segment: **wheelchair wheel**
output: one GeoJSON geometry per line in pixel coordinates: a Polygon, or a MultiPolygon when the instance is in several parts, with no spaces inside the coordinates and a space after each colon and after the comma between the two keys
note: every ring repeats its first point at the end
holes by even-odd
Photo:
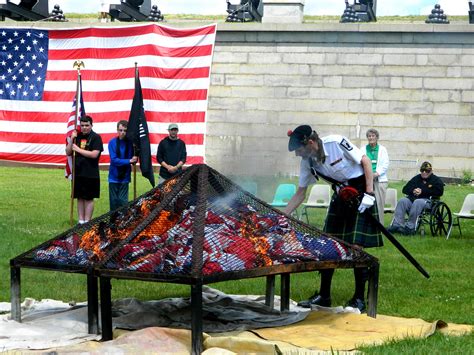
{"type": "Polygon", "coordinates": [[[440,201],[433,208],[431,212],[430,219],[430,229],[433,236],[441,235],[445,236],[449,235],[453,223],[452,216],[451,212],[449,208],[444,202],[440,201]]]}

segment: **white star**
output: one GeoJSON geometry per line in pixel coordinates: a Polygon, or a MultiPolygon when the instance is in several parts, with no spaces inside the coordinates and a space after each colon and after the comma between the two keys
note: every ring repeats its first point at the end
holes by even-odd
{"type": "Polygon", "coordinates": [[[16,61],[14,61],[13,64],[15,67],[18,66],[18,62],[16,61]]]}
{"type": "Polygon", "coordinates": [[[38,42],[35,38],[32,42],[35,46],[38,42]]]}
{"type": "Polygon", "coordinates": [[[40,47],[42,48],[39,48],[39,52],[44,52],[44,48],[40,47]]]}
{"type": "Polygon", "coordinates": [[[22,75],[24,71],[21,67],[19,70],[20,75],[21,73],[22,75]]]}
{"type": "Polygon", "coordinates": [[[18,57],[23,60],[24,59],[24,55],[22,54],[18,57]]]}
{"type": "Polygon", "coordinates": [[[25,64],[26,67],[29,67],[30,66],[30,62],[27,61],[25,64]]]}
{"type": "Polygon", "coordinates": [[[27,51],[31,51],[31,47],[29,46],[27,46],[26,49],[27,51]]]}
{"type": "Polygon", "coordinates": [[[14,50],[17,51],[19,50],[19,46],[15,45],[14,50]]]}
{"type": "Polygon", "coordinates": [[[13,33],[15,37],[18,37],[18,32],[16,31],[13,33]]]}
{"type": "Polygon", "coordinates": [[[31,32],[28,31],[26,34],[27,37],[30,37],[31,36],[31,32]]]}
{"type": "Polygon", "coordinates": [[[34,68],[31,72],[33,75],[36,74],[36,70],[34,68]]]}
{"type": "Polygon", "coordinates": [[[20,40],[21,44],[24,44],[25,43],[25,39],[23,38],[20,40]]]}
{"type": "Polygon", "coordinates": [[[35,89],[34,88],[34,86],[32,83],[29,88],[31,90],[35,89]]]}
{"type": "Polygon", "coordinates": [[[13,81],[16,81],[17,78],[16,75],[13,75],[12,78],[13,81]]]}
{"type": "Polygon", "coordinates": [[[32,60],[36,60],[37,58],[36,54],[35,56],[34,54],[32,57],[32,60]]]}
{"type": "Polygon", "coordinates": [[[9,42],[11,44],[13,41],[10,37],[8,40],[8,44],[9,42]]]}
{"type": "Polygon", "coordinates": [[[35,92],[34,96],[37,97],[39,96],[39,93],[37,92],[35,92]]]}
{"type": "Polygon", "coordinates": [[[27,96],[28,95],[27,91],[23,91],[23,96],[27,96]]]}
{"type": "Polygon", "coordinates": [[[16,92],[14,91],[16,90],[12,90],[11,92],[10,90],[10,95],[13,96],[14,96],[16,92]]]}
{"type": "Polygon", "coordinates": [[[17,86],[18,89],[21,89],[22,88],[22,84],[20,83],[18,83],[17,86]]]}
{"type": "Polygon", "coordinates": [[[1,49],[6,51],[7,49],[6,45],[4,45],[1,47],[3,48],[1,49]]]}
{"type": "Polygon", "coordinates": [[[4,31],[3,30],[1,34],[3,35],[1,36],[6,36],[6,32],[4,31]]]}
{"type": "Polygon", "coordinates": [[[6,83],[5,87],[8,88],[10,88],[10,84],[8,83],[6,83]]]}
{"type": "Polygon", "coordinates": [[[43,63],[40,62],[38,65],[39,68],[42,68],[43,67],[43,63]]]}
{"type": "Polygon", "coordinates": [[[25,81],[29,81],[29,76],[25,76],[24,79],[25,81]]]}
{"type": "Polygon", "coordinates": [[[4,92],[1,88],[0,91],[0,95],[3,95],[4,92]]]}
{"type": "Polygon", "coordinates": [[[39,82],[43,79],[41,77],[37,77],[37,81],[39,82]]]}
{"type": "Polygon", "coordinates": [[[7,59],[12,59],[13,55],[12,54],[8,54],[7,57],[7,59]]]}
{"type": "Polygon", "coordinates": [[[6,78],[5,74],[4,76],[3,74],[0,78],[2,79],[0,80],[5,80],[6,78]]]}
{"type": "Polygon", "coordinates": [[[1,62],[0,63],[3,67],[4,66],[7,64],[5,63],[7,62],[3,61],[1,62]]]}
{"type": "Polygon", "coordinates": [[[10,68],[8,68],[7,71],[9,74],[12,73],[12,69],[10,68]]]}

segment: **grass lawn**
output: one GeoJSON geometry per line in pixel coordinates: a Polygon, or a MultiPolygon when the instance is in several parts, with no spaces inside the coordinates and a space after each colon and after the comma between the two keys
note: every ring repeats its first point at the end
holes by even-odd
{"type": "MultiPolygon", "coordinates": [[[[462,220],[463,237],[456,228],[449,239],[431,236],[429,231],[426,236],[398,237],[400,241],[428,272],[432,277],[426,280],[386,239],[384,248],[370,249],[367,251],[381,260],[378,313],[406,317],[421,318],[427,321],[443,320],[447,322],[474,324],[474,302],[472,280],[472,272],[474,268],[474,221],[462,220]]],[[[63,176],[63,169],[50,169],[1,166],[0,171],[0,236],[2,243],[0,250],[0,301],[8,302],[10,297],[9,282],[10,277],[9,260],[47,240],[52,238],[69,228],[70,184],[63,176]]],[[[71,274],[22,268],[22,296],[38,299],[49,298],[67,301],[86,301],[86,280],[84,275],[71,274]]],[[[417,354],[474,353],[474,334],[461,337],[446,337],[438,334],[427,339],[392,343],[379,347],[364,348],[363,352],[391,354],[410,353],[417,354]]],[[[113,298],[134,297],[144,300],[178,296],[189,296],[189,286],[124,280],[113,280],[113,298]]],[[[247,294],[265,294],[265,278],[257,278],[218,283],[211,286],[228,293],[247,294]]],[[[319,285],[319,279],[316,273],[292,274],[291,297],[296,301],[310,296],[319,285]]],[[[337,270],[333,282],[333,303],[339,306],[353,295],[353,278],[351,270],[337,270]]],[[[474,192],[474,186],[447,185],[443,199],[454,213],[459,211],[465,195],[474,192]]],[[[284,179],[257,179],[259,189],[257,195],[262,199],[270,202],[275,186],[284,179]]],[[[95,217],[108,211],[107,171],[101,171],[102,197],[96,200],[95,217]]],[[[310,213],[310,221],[320,228],[325,215],[325,211],[313,209],[310,213]]],[[[137,174],[137,190],[139,195],[150,188],[148,181],[137,174]]],[[[390,183],[390,187],[396,187],[400,198],[403,182],[390,183]]],[[[385,215],[385,226],[390,222],[391,215],[385,215]]]]}

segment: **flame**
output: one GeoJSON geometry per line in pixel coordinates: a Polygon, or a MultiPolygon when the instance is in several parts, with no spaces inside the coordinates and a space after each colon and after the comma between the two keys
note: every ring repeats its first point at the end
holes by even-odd
{"type": "Polygon", "coordinates": [[[267,238],[263,235],[258,235],[261,234],[257,226],[257,219],[256,213],[247,213],[249,214],[243,215],[241,229],[240,227],[240,232],[243,237],[248,239],[254,246],[256,254],[256,266],[270,266],[274,264],[270,257],[268,252],[270,248],[267,238]]]}

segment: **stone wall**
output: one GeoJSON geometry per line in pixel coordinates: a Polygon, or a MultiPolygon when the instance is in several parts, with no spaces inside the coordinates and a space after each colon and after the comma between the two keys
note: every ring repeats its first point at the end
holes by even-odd
{"type": "Polygon", "coordinates": [[[365,131],[372,126],[380,131],[380,143],[387,147],[391,160],[390,179],[406,179],[414,175],[422,161],[430,159],[437,174],[445,176],[462,176],[463,171],[474,170],[474,26],[467,24],[433,25],[423,24],[341,24],[337,23],[317,24],[227,24],[219,24],[212,71],[206,142],[206,158],[208,164],[226,174],[263,175],[297,175],[299,162],[287,149],[287,131],[300,124],[310,124],[323,136],[329,134],[343,134],[359,145],[366,143],[365,131]]]}

